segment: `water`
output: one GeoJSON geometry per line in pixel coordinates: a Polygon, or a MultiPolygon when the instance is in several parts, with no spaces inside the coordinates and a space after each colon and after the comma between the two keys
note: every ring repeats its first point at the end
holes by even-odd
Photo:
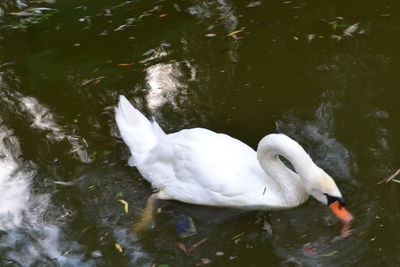
{"type": "Polygon", "coordinates": [[[399,261],[397,223],[400,218],[398,207],[399,185],[395,183],[377,186],[377,182],[399,169],[398,138],[400,113],[398,108],[399,26],[397,1],[364,2],[270,1],[246,8],[250,2],[230,1],[114,1],[58,0],[53,3],[42,1],[2,0],[0,7],[0,266],[148,266],[166,264],[170,266],[192,266],[202,263],[201,259],[210,259],[213,266],[341,266],[346,265],[397,266],[399,261]],[[136,170],[127,165],[128,150],[119,137],[114,120],[113,109],[120,94],[125,95],[149,116],[154,116],[167,133],[190,127],[204,127],[236,137],[254,147],[265,134],[276,131],[286,133],[300,142],[316,162],[335,178],[355,218],[353,235],[340,242],[329,242],[339,233],[340,225],[327,209],[312,199],[294,210],[274,212],[246,212],[200,207],[174,202],[159,203],[163,212],[157,216],[151,230],[139,236],[129,234],[131,225],[139,215],[152,189],[136,170]],[[209,240],[187,257],[175,245],[179,241],[171,213],[192,216],[198,233],[184,242],[189,246],[207,236],[209,240]],[[31,15],[16,13],[30,7],[52,8],[33,20],[31,15]],[[265,219],[271,224],[273,236],[263,229],[265,219]],[[119,198],[130,203],[126,214],[119,198]],[[115,245],[119,244],[124,251],[119,252],[115,245]]]}

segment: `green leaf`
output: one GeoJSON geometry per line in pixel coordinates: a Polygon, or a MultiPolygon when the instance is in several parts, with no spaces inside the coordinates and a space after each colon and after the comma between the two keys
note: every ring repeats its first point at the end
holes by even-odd
{"type": "Polygon", "coordinates": [[[169,265],[167,264],[162,264],[158,265],[158,267],[169,267],[169,265]]]}
{"type": "Polygon", "coordinates": [[[118,198],[119,198],[123,197],[123,193],[122,192],[118,192],[114,195],[118,198]]]}
{"type": "Polygon", "coordinates": [[[335,254],[339,251],[335,250],[333,251],[332,251],[326,254],[320,255],[326,257],[327,257],[335,255],[335,254]]]}

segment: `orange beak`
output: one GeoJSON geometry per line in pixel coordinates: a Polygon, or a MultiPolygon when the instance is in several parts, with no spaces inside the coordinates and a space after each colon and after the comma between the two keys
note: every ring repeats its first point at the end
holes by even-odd
{"type": "Polygon", "coordinates": [[[336,201],[329,205],[329,207],[335,215],[340,221],[345,224],[349,224],[352,222],[353,218],[352,214],[343,206],[338,202],[340,201],[336,201]]]}

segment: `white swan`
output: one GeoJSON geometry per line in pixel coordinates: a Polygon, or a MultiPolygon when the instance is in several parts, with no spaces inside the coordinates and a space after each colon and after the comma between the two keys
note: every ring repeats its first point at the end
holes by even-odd
{"type": "Polygon", "coordinates": [[[147,210],[147,215],[151,215],[152,202],[155,198],[164,199],[172,199],[192,204],[240,208],[252,210],[263,210],[286,209],[298,206],[306,201],[310,195],[331,208],[338,218],[347,224],[352,220],[352,216],[344,207],[344,201],[341,193],[332,178],[314,163],[310,157],[298,143],[284,134],[271,134],[264,137],[259,143],[257,152],[243,142],[224,134],[220,134],[203,128],[186,129],[172,134],[165,134],[155,121],[151,122],[141,113],[131,105],[124,96],[120,96],[119,104],[116,108],[116,121],[123,140],[129,146],[132,156],[129,160],[130,166],[136,166],[143,177],[151,183],[159,192],[152,197],[147,210]],[[295,172],[290,169],[281,161],[280,156],[285,158],[294,166],[295,172]]]}

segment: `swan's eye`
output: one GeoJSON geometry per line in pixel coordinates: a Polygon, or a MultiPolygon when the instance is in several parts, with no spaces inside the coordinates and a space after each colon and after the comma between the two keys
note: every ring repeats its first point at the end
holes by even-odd
{"type": "Polygon", "coordinates": [[[332,196],[326,193],[323,194],[326,195],[328,203],[328,206],[333,203],[337,201],[339,202],[341,206],[346,206],[345,200],[341,197],[338,197],[332,196]]]}

